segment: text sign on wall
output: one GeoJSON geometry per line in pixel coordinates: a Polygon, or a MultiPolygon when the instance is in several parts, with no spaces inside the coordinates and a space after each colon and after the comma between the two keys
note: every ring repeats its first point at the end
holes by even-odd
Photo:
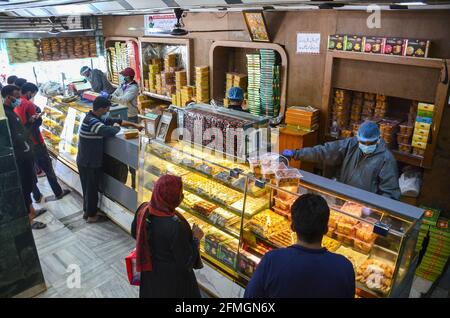
{"type": "Polygon", "coordinates": [[[297,33],[297,53],[304,54],[316,54],[320,53],[320,33],[297,33]]]}
{"type": "Polygon", "coordinates": [[[165,33],[169,34],[172,30],[177,21],[175,14],[155,14],[151,15],[144,15],[144,21],[145,35],[152,35],[156,33],[165,33]]]}

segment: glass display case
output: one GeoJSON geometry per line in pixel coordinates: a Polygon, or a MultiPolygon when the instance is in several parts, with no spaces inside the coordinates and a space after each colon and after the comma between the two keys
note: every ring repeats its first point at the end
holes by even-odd
{"type": "Polygon", "coordinates": [[[290,226],[290,208],[298,197],[307,193],[315,193],[323,195],[330,207],[329,229],[321,244],[328,250],[346,256],[352,263],[355,270],[357,295],[363,297],[387,297],[397,295],[416,259],[413,248],[417,237],[418,226],[423,210],[296,169],[289,169],[280,163],[280,169],[271,174],[256,170],[257,166],[252,164],[252,169],[238,159],[218,153],[212,153],[208,149],[181,141],[165,144],[142,135],[140,142],[139,173],[139,203],[150,200],[152,187],[157,178],[166,173],[182,176],[185,197],[179,209],[189,222],[199,224],[205,233],[201,243],[202,257],[218,270],[242,286],[246,286],[262,256],[270,250],[290,246],[298,241],[290,226]]]}
{"type": "MultiPolygon", "coordinates": [[[[41,126],[41,131],[45,142],[50,152],[56,157],[61,160],[72,169],[76,170],[76,158],[78,150],[78,138],[80,126],[86,115],[92,108],[91,103],[78,100],[68,101],[61,96],[57,96],[47,99],[47,103],[43,107],[43,122],[41,126]]],[[[111,116],[126,119],[126,106],[114,106],[110,108],[111,116]]]]}

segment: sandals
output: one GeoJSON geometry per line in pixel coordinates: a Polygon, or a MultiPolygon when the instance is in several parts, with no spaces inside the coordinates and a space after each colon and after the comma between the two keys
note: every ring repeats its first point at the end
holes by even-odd
{"type": "Polygon", "coordinates": [[[99,215],[94,216],[96,217],[88,217],[87,221],[85,222],[90,223],[97,223],[109,221],[108,220],[106,217],[99,215]]]}
{"type": "Polygon", "coordinates": [[[32,229],[37,230],[46,228],[47,225],[41,222],[36,221],[32,223],[31,226],[32,229]]]}
{"type": "MultiPolygon", "coordinates": [[[[104,212],[98,211],[96,215],[100,217],[104,217],[106,218],[107,216],[104,212]]],[[[87,220],[89,217],[86,212],[83,212],[83,216],[82,216],[84,220],[87,220]]]]}
{"type": "Polygon", "coordinates": [[[47,209],[43,208],[41,209],[39,209],[35,211],[35,217],[33,218],[36,218],[43,214],[47,212],[47,209]]]}

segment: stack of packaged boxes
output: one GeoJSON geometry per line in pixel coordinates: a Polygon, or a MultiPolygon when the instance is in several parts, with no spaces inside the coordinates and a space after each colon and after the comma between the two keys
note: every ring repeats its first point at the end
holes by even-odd
{"type": "Polygon", "coordinates": [[[374,113],[374,117],[377,118],[383,118],[385,117],[388,105],[387,104],[387,100],[385,95],[377,94],[376,97],[376,101],[374,113]]]}
{"type": "Polygon", "coordinates": [[[177,55],[178,54],[173,53],[166,55],[166,57],[164,59],[164,71],[169,72],[174,72],[176,71],[177,61],[177,55]]]}
{"type": "Polygon", "coordinates": [[[337,122],[337,127],[341,130],[346,129],[349,123],[349,116],[351,104],[352,96],[351,91],[340,89],[335,89],[333,102],[332,113],[332,123],[337,122]]]}
{"type": "Polygon", "coordinates": [[[164,94],[163,91],[162,82],[161,73],[157,73],[155,77],[155,91],[156,93],[161,95],[164,94]]]}
{"type": "Polygon", "coordinates": [[[209,67],[207,66],[197,66],[195,67],[196,89],[196,101],[200,103],[209,103],[209,67]]]}
{"type": "Polygon", "coordinates": [[[160,67],[160,63],[155,63],[154,65],[152,60],[152,64],[149,65],[149,74],[148,83],[149,91],[153,93],[156,93],[156,78],[157,74],[159,74],[161,70],[160,67]]]}
{"type": "Polygon", "coordinates": [[[364,93],[364,99],[362,113],[362,120],[369,120],[373,117],[376,103],[376,94],[370,93],[364,93]]]}
{"type": "Polygon", "coordinates": [[[308,131],[313,131],[319,129],[319,117],[320,113],[319,109],[315,108],[311,106],[304,107],[298,106],[293,106],[286,109],[285,121],[286,125],[293,128],[300,129],[308,131]]]}
{"type": "Polygon", "coordinates": [[[426,210],[423,216],[423,218],[420,227],[417,241],[415,250],[418,254],[422,249],[424,246],[423,247],[423,243],[429,232],[430,226],[434,226],[435,227],[440,214],[440,210],[436,209],[429,208],[429,207],[422,206],[420,207],[426,210]]]}
{"type": "Polygon", "coordinates": [[[176,91],[181,90],[182,87],[187,85],[187,74],[185,70],[175,71],[175,77],[176,91]]]}
{"type": "Polygon", "coordinates": [[[225,92],[224,105],[228,107],[228,92],[231,87],[239,87],[243,89],[244,93],[244,97],[245,101],[247,99],[247,95],[246,90],[247,92],[248,77],[246,74],[234,73],[226,73],[226,88],[225,92]]]}
{"type": "Polygon", "coordinates": [[[161,82],[162,90],[163,94],[170,96],[176,91],[175,80],[175,72],[165,71],[161,73],[161,82]]]}
{"type": "Polygon", "coordinates": [[[193,86],[184,86],[181,90],[181,96],[180,106],[184,107],[186,104],[187,103],[194,100],[195,92],[195,87],[193,86]]]}
{"type": "Polygon", "coordinates": [[[247,54],[248,83],[248,109],[251,114],[257,115],[261,115],[260,102],[260,81],[261,77],[260,68],[260,54],[247,54]]]}
{"type": "Polygon", "coordinates": [[[434,109],[434,105],[425,103],[418,103],[418,109],[417,114],[413,136],[412,140],[413,154],[420,156],[424,156],[431,129],[432,120],[434,109]]]}
{"type": "Polygon", "coordinates": [[[424,256],[416,270],[416,275],[430,281],[434,281],[442,274],[446,264],[450,255],[450,235],[449,220],[444,218],[438,218],[436,225],[429,225],[429,239],[424,256]]]}

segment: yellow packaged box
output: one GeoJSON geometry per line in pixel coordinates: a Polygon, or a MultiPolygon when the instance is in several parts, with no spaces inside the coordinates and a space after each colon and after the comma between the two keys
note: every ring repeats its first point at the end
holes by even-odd
{"type": "Polygon", "coordinates": [[[423,135],[414,134],[413,137],[413,142],[418,142],[427,143],[428,140],[428,136],[421,136],[423,135]]]}
{"type": "Polygon", "coordinates": [[[426,129],[415,129],[414,131],[414,135],[418,135],[428,138],[430,132],[429,128],[428,130],[426,129]]]}
{"type": "Polygon", "coordinates": [[[433,112],[434,110],[434,105],[432,104],[419,102],[418,105],[418,110],[429,111],[433,112]]]}
{"type": "Polygon", "coordinates": [[[427,130],[429,131],[431,127],[431,124],[424,123],[420,122],[415,122],[415,129],[420,129],[427,130]]]}
{"type": "Polygon", "coordinates": [[[426,149],[427,145],[427,143],[425,142],[421,142],[413,141],[412,144],[413,147],[422,149],[426,149]]]}

